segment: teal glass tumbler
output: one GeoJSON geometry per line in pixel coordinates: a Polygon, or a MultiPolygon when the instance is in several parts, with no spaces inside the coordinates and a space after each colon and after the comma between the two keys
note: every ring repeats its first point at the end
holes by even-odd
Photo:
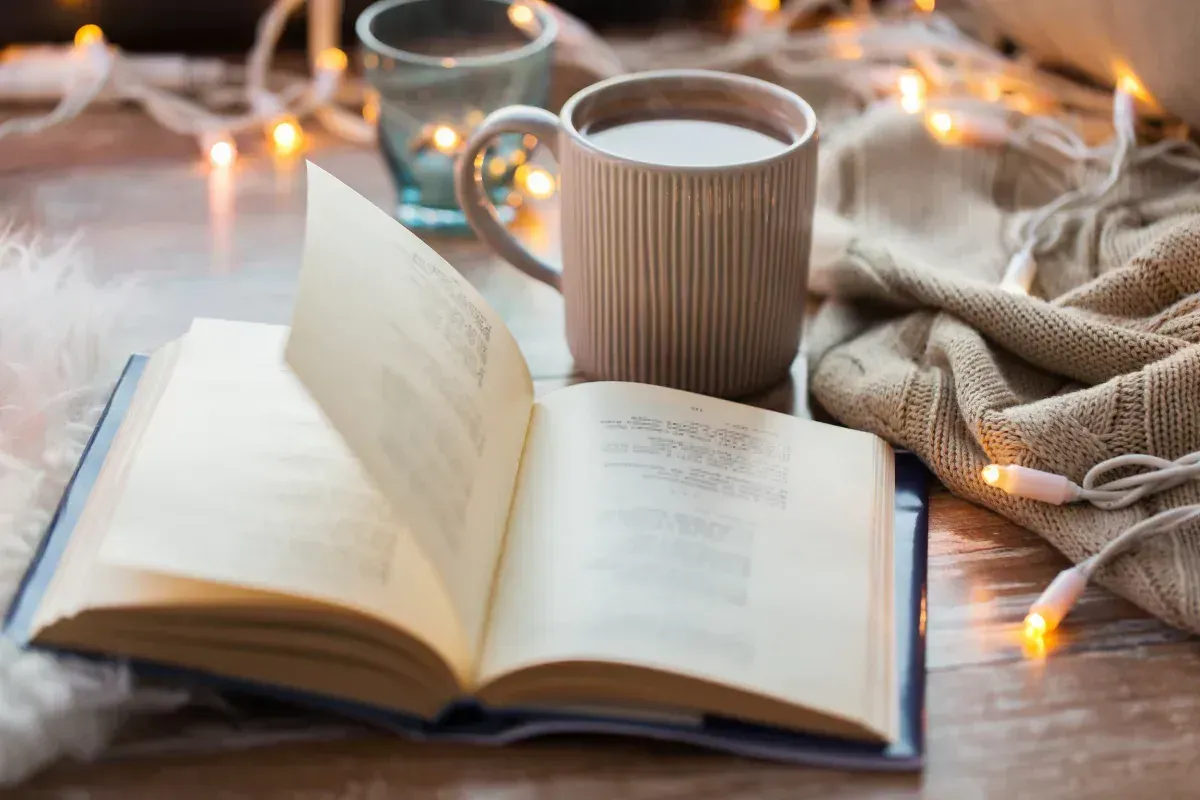
{"type": "MultiPolygon", "coordinates": [[[[553,47],[558,22],[539,0],[383,0],[368,7],[357,19],[356,30],[363,49],[363,66],[377,116],[379,146],[398,190],[396,217],[411,229],[459,233],[471,231],[454,195],[454,163],[474,128],[492,111],[514,104],[548,106],[553,47]]],[[[485,185],[503,219],[512,220],[521,199],[514,186],[518,169],[527,162],[538,143],[533,136],[509,135],[500,136],[484,154],[485,185]]]]}

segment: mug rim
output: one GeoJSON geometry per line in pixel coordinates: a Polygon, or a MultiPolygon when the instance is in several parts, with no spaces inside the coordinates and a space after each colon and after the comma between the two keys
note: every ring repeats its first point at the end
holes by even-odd
{"type": "Polygon", "coordinates": [[[656,171],[693,173],[713,173],[769,164],[789,158],[809,146],[819,136],[818,121],[810,104],[799,95],[779,85],[754,77],[715,70],[691,69],[669,69],[631,73],[612,77],[590,85],[573,95],[562,107],[559,117],[562,128],[568,132],[577,146],[614,162],[656,171]],[[727,86],[750,88],[770,94],[798,109],[805,119],[805,129],[789,144],[780,151],[763,157],[714,165],[668,165],[625,156],[598,146],[577,128],[574,118],[578,106],[587,99],[624,84],[680,79],[694,79],[727,86]]]}
{"type": "Polygon", "coordinates": [[[536,15],[541,24],[539,35],[520,47],[485,56],[448,57],[423,55],[385,44],[371,31],[371,25],[379,15],[398,7],[420,2],[436,2],[436,0],[380,0],[371,4],[360,13],[355,23],[355,32],[360,43],[372,51],[400,62],[424,66],[441,67],[449,69],[467,67],[490,67],[518,61],[550,47],[558,36],[558,20],[538,2],[522,2],[518,0],[477,0],[504,6],[524,5],[536,15]]]}

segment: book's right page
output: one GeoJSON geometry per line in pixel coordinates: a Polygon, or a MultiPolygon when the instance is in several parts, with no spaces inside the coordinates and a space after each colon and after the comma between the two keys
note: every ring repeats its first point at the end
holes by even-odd
{"type": "MultiPolygon", "coordinates": [[[[887,742],[895,736],[897,696],[893,676],[890,531],[892,451],[878,437],[710,398],[638,384],[595,383],[554,392],[535,405],[480,669],[483,698],[520,706],[539,705],[540,700],[657,700],[674,707],[664,673],[756,695],[761,702],[745,705],[747,718],[772,703],[805,709],[848,723],[845,729],[887,742]],[[629,673],[632,667],[659,675],[629,673]]],[[[690,691],[700,706],[706,702],[693,681],[690,691]]]]}

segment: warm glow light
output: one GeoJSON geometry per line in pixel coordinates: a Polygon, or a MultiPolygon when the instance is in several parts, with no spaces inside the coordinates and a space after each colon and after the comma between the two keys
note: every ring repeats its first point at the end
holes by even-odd
{"type": "Polygon", "coordinates": [[[528,6],[521,3],[513,3],[508,10],[508,15],[511,22],[518,27],[526,27],[533,23],[535,15],[532,9],[528,6]]]}
{"type": "Polygon", "coordinates": [[[227,138],[223,138],[214,142],[210,145],[208,155],[210,163],[215,167],[225,168],[231,166],[237,158],[237,151],[236,146],[232,140],[227,138]]]}
{"type": "Polygon", "coordinates": [[[915,70],[910,69],[902,71],[897,81],[901,106],[906,113],[915,114],[923,108],[926,91],[926,83],[923,75],[915,70]]]}
{"type": "Polygon", "coordinates": [[[898,89],[902,95],[919,95],[924,93],[924,80],[920,73],[914,70],[906,70],[898,77],[898,89]]]}
{"type": "Polygon", "coordinates": [[[934,11],[936,4],[936,0],[914,0],[914,4],[917,9],[923,12],[930,12],[934,11]]]}
{"type": "Polygon", "coordinates": [[[520,186],[528,195],[536,199],[548,199],[554,195],[556,187],[555,179],[549,172],[544,169],[536,167],[531,168],[523,167],[516,176],[520,186]]]}
{"type": "Polygon", "coordinates": [[[276,123],[271,131],[271,139],[277,153],[281,155],[289,155],[296,152],[301,148],[303,140],[303,133],[297,122],[286,119],[276,123]]]}
{"type": "Polygon", "coordinates": [[[928,122],[931,130],[943,137],[949,134],[954,126],[953,119],[950,114],[943,112],[934,112],[928,116],[928,122]]]}
{"type": "Polygon", "coordinates": [[[489,162],[488,171],[493,177],[499,178],[506,174],[508,167],[508,165],[505,159],[499,157],[495,157],[489,162]]]}
{"type": "Polygon", "coordinates": [[[992,487],[997,484],[1001,477],[1000,467],[994,464],[990,464],[983,468],[981,475],[984,482],[992,487]]]}
{"type": "Polygon", "coordinates": [[[81,48],[99,42],[103,41],[104,37],[101,28],[94,24],[88,24],[79,28],[75,34],[74,39],[74,45],[81,48]]]}
{"type": "Polygon", "coordinates": [[[1115,70],[1117,77],[1116,85],[1119,90],[1132,97],[1144,104],[1156,107],[1155,100],[1137,76],[1127,67],[1123,65],[1116,65],[1115,70]]]}
{"type": "Polygon", "coordinates": [[[457,59],[450,57],[446,57],[441,60],[441,64],[443,67],[450,68],[455,67],[457,63],[457,59]]]}
{"type": "Polygon", "coordinates": [[[460,136],[454,129],[448,126],[443,125],[437,127],[434,131],[431,138],[434,147],[440,152],[447,154],[453,153],[457,148],[460,142],[460,136]]]}
{"type": "Polygon", "coordinates": [[[507,204],[514,208],[518,208],[524,203],[522,196],[516,192],[511,192],[507,198],[507,204]]]}
{"type": "Polygon", "coordinates": [[[527,159],[527,154],[520,150],[515,150],[510,156],[511,163],[516,166],[524,164],[527,159]]]}
{"type": "Polygon", "coordinates": [[[364,120],[370,124],[376,124],[378,120],[380,111],[380,102],[378,93],[370,90],[366,96],[363,106],[362,113],[364,120]]]}
{"type": "Polygon", "coordinates": [[[531,151],[537,148],[538,142],[537,137],[532,134],[525,134],[522,140],[522,144],[525,149],[531,151]]]}
{"type": "Polygon", "coordinates": [[[342,50],[332,47],[324,50],[319,54],[316,63],[317,69],[340,72],[346,69],[348,62],[347,56],[342,50]]]}
{"type": "Polygon", "coordinates": [[[985,100],[989,102],[997,102],[1001,100],[1003,96],[1003,91],[999,83],[994,80],[986,80],[982,87],[982,95],[985,100]]]}
{"type": "Polygon", "coordinates": [[[781,4],[780,0],[747,0],[748,4],[753,8],[761,12],[771,13],[779,10],[781,4]]]}
{"type": "Polygon", "coordinates": [[[1047,633],[1047,623],[1041,614],[1035,612],[1027,615],[1024,621],[1024,635],[1026,639],[1040,639],[1047,633]]]}

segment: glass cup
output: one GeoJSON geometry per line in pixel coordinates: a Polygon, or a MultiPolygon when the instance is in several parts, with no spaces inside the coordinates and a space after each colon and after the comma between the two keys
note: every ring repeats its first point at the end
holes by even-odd
{"type": "MultiPolygon", "coordinates": [[[[454,196],[454,164],[472,130],[492,111],[512,104],[547,106],[551,73],[551,48],[557,33],[557,21],[539,0],[383,0],[368,7],[357,19],[356,30],[363,47],[364,74],[376,101],[379,146],[399,192],[396,217],[411,229],[462,232],[470,230],[454,196]]],[[[515,175],[538,145],[535,137],[509,134],[499,137],[482,155],[486,189],[505,222],[511,221],[522,198],[514,192],[515,175]]]]}

